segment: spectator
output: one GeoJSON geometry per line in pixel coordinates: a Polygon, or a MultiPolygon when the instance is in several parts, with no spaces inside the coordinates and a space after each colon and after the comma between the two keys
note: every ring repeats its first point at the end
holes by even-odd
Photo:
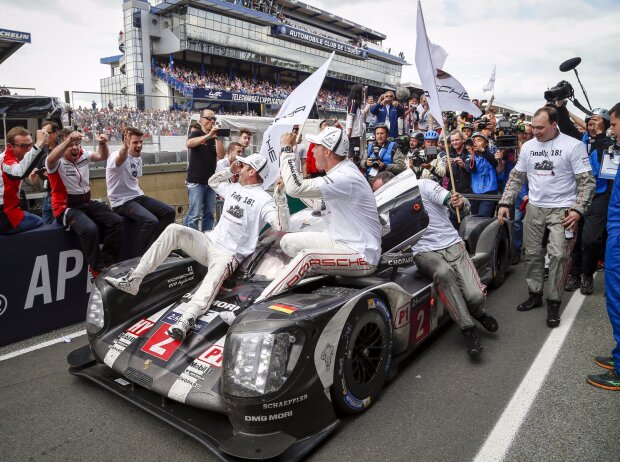
{"type": "Polygon", "coordinates": [[[360,84],[355,84],[351,89],[348,99],[348,104],[346,124],[346,133],[349,140],[349,158],[355,163],[359,163],[362,143],[361,142],[362,138],[365,138],[365,127],[361,104],[363,103],[362,96],[363,86],[360,84]]]}
{"type": "MultiPolygon", "coordinates": [[[[457,130],[453,130],[450,134],[450,141],[449,158],[452,165],[452,172],[454,176],[454,181],[456,192],[463,194],[471,194],[471,176],[466,167],[468,153],[465,147],[465,138],[461,131],[457,130]]],[[[446,178],[447,180],[443,186],[447,189],[451,189],[449,170],[446,168],[446,178]]]]}
{"type": "Polygon", "coordinates": [[[49,134],[43,130],[38,130],[36,136],[36,142],[33,146],[32,139],[28,131],[22,127],[14,127],[7,132],[6,136],[7,148],[0,156],[0,216],[0,234],[14,234],[43,226],[43,220],[38,216],[21,209],[19,205],[19,190],[21,181],[28,176],[44,153],[44,149],[49,139],[49,134]]]}
{"type": "Polygon", "coordinates": [[[142,160],[140,156],[143,144],[143,132],[131,127],[125,131],[124,143],[120,150],[112,153],[107,160],[106,173],[106,184],[109,202],[112,210],[127,219],[138,223],[140,227],[138,238],[134,241],[140,246],[134,251],[138,255],[142,255],[167,226],[175,221],[175,212],[172,207],[154,198],[145,195],[139,184],[139,179],[142,175],[142,160]]]}
{"type": "Polygon", "coordinates": [[[404,113],[403,122],[403,133],[408,135],[414,131],[418,129],[418,125],[419,115],[418,111],[419,101],[419,97],[416,95],[412,95],[409,99],[408,105],[404,113]]]}
{"type": "Polygon", "coordinates": [[[41,214],[44,224],[49,224],[53,223],[54,219],[51,203],[51,191],[48,179],[48,175],[45,166],[45,161],[47,156],[57,145],[57,140],[60,130],[59,125],[55,122],[47,120],[43,122],[41,129],[45,131],[49,134],[48,142],[44,150],[45,151],[38,162],[36,168],[30,173],[29,178],[30,184],[37,189],[45,193],[41,205],[41,214]]]}
{"type": "Polygon", "coordinates": [[[373,130],[377,122],[377,117],[369,111],[374,106],[375,102],[374,101],[374,97],[371,95],[367,97],[365,105],[363,109],[363,115],[367,130],[373,130]]]}
{"type": "Polygon", "coordinates": [[[388,136],[388,129],[384,124],[380,124],[375,127],[374,136],[375,134],[375,141],[369,145],[366,152],[361,157],[359,165],[364,171],[366,177],[370,185],[374,181],[374,177],[381,171],[390,171],[396,175],[406,169],[404,154],[400,150],[396,142],[387,140],[388,136]]]}
{"type": "Polygon", "coordinates": [[[394,104],[394,93],[391,91],[387,91],[386,93],[380,96],[378,103],[371,107],[370,112],[377,117],[377,124],[384,124],[388,131],[388,136],[396,138],[399,135],[398,130],[398,119],[404,117],[404,109],[401,105],[394,104]]]}
{"type": "Polygon", "coordinates": [[[91,199],[89,168],[91,162],[107,160],[109,152],[107,135],[98,135],[98,152],[84,151],[81,146],[82,135],[76,131],[65,136],[63,141],[47,156],[46,165],[52,190],[52,206],[56,220],[76,233],[80,239],[89,267],[90,274],[93,279],[106,267],[118,261],[121,242],[122,218],[110,210],[105,204],[91,199]],[[104,229],[103,249],[99,248],[99,225],[104,229]]]}
{"type": "Polygon", "coordinates": [[[465,140],[470,139],[474,131],[474,127],[473,124],[466,122],[463,126],[462,130],[461,131],[465,140]]]}
{"type": "MultiPolygon", "coordinates": [[[[471,174],[472,192],[475,194],[497,194],[498,188],[497,175],[496,171],[497,161],[488,148],[489,139],[482,132],[475,132],[472,136],[473,145],[470,149],[466,164],[466,170],[471,174]]],[[[495,209],[495,202],[491,201],[481,201],[477,200],[472,202],[471,207],[471,214],[486,217],[493,217],[495,209]]]]}
{"type": "Polygon", "coordinates": [[[446,161],[447,157],[446,153],[438,148],[439,134],[433,130],[429,130],[424,135],[424,150],[427,161],[421,165],[422,170],[421,175],[421,179],[430,179],[441,184],[446,172],[446,161]]]}
{"type": "Polygon", "coordinates": [[[239,138],[238,142],[239,142],[242,148],[242,154],[244,157],[252,154],[252,149],[250,145],[253,133],[247,128],[242,128],[239,134],[239,138]]]}
{"type": "Polygon", "coordinates": [[[498,210],[498,219],[502,224],[526,178],[529,186],[529,198],[524,224],[524,236],[526,279],[528,284],[529,298],[517,307],[517,311],[527,311],[541,306],[544,282],[543,237],[548,229],[547,253],[549,257],[549,291],[547,297],[547,325],[551,328],[557,327],[561,321],[559,312],[566,276],[565,265],[574,240],[565,237],[565,229],[572,230],[588,208],[595,185],[589,162],[583,163],[588,154],[582,143],[560,132],[558,128],[558,113],[554,108],[542,107],[534,115],[532,125],[535,138],[523,144],[517,164],[511,173],[498,210]]]}
{"type": "Polygon", "coordinates": [[[188,168],[186,181],[188,189],[189,203],[189,209],[184,221],[184,225],[194,229],[199,229],[199,222],[201,218],[201,230],[204,232],[212,229],[214,223],[215,193],[208,183],[209,178],[215,173],[217,160],[223,158],[225,154],[223,144],[217,137],[218,127],[215,123],[217,119],[213,111],[206,109],[201,111],[200,119],[201,131],[189,135],[186,145],[189,150],[188,161],[188,168]]]}

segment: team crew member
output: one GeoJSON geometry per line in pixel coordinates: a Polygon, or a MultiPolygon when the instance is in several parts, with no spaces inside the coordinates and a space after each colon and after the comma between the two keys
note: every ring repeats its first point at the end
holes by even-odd
{"type": "MultiPolygon", "coordinates": [[[[594,359],[598,365],[608,369],[607,374],[589,375],[587,380],[590,384],[603,389],[620,391],[620,273],[618,269],[620,265],[620,169],[618,169],[612,189],[608,212],[607,231],[605,283],[606,303],[615,343],[611,357],[598,357],[594,359]]],[[[620,102],[610,109],[610,123],[612,132],[616,139],[616,143],[620,143],[620,102]]],[[[617,144],[614,149],[619,149],[617,144]]]]}
{"type": "Polygon", "coordinates": [[[542,306],[544,282],[544,252],[542,247],[545,230],[549,231],[547,250],[549,258],[549,280],[550,286],[547,297],[547,325],[552,328],[560,324],[559,311],[570,260],[570,254],[574,239],[566,239],[565,230],[576,230],[576,226],[590,204],[595,184],[585,145],[579,141],[560,132],[558,126],[558,113],[554,108],[544,107],[534,113],[532,127],[535,138],[523,144],[517,164],[511,172],[498,209],[498,220],[503,223],[503,217],[509,217],[509,210],[522,187],[524,181],[528,180],[529,190],[524,226],[525,264],[529,298],[516,308],[520,311],[526,311],[542,306]]]}
{"type": "Polygon", "coordinates": [[[141,255],[169,224],[173,223],[175,218],[175,212],[173,208],[158,200],[145,195],[140,187],[138,178],[142,175],[142,160],[140,156],[143,145],[143,132],[135,128],[130,127],[125,130],[122,149],[112,153],[107,161],[106,172],[106,183],[109,202],[113,210],[120,215],[140,224],[140,231],[138,239],[140,246],[136,253],[141,255]]]}
{"type": "Polygon", "coordinates": [[[91,199],[89,179],[89,166],[91,162],[107,160],[109,152],[107,135],[98,135],[99,148],[97,152],[84,151],[81,146],[82,133],[72,132],[47,157],[46,166],[52,191],[52,207],[56,220],[76,232],[80,238],[92,277],[96,277],[103,268],[118,261],[121,240],[122,218],[110,210],[105,204],[91,199]],[[99,247],[99,236],[98,225],[104,229],[104,238],[102,251],[99,247]]]}
{"type": "Polygon", "coordinates": [[[325,176],[313,179],[303,179],[301,173],[295,168],[293,147],[297,137],[293,132],[281,136],[282,151],[280,159],[281,175],[288,195],[302,199],[324,199],[326,211],[325,218],[326,232],[297,232],[284,235],[280,244],[283,251],[293,259],[282,272],[282,276],[275,279],[263,292],[258,300],[280,293],[298,283],[310,269],[319,273],[359,276],[368,275],[375,271],[381,252],[381,227],[374,196],[369,185],[353,162],[347,159],[348,149],[348,140],[344,131],[335,127],[329,127],[316,135],[308,135],[306,140],[316,144],[314,149],[317,169],[327,171],[325,176]]]}
{"type": "Polygon", "coordinates": [[[289,212],[285,195],[276,186],[273,199],[262,187],[263,179],[268,176],[269,164],[265,158],[257,153],[246,157],[238,157],[236,162],[230,167],[215,174],[209,179],[209,184],[224,200],[222,216],[213,230],[205,233],[175,224],[169,225],[141,259],[135,270],[120,278],[106,277],[106,281],[118,289],[136,295],[145,276],[157,268],[174,249],[181,249],[201,264],[208,267],[208,273],[198,289],[184,307],[182,316],[168,331],[169,335],[178,340],[183,340],[194,325],[197,318],[208,310],[222,283],[233,274],[240,262],[246,257],[254,252],[260,232],[266,223],[279,232],[288,230],[289,212]],[[230,178],[235,174],[239,175],[239,183],[230,183],[230,178]]]}
{"type": "Polygon", "coordinates": [[[22,127],[14,127],[6,134],[7,148],[0,156],[0,234],[14,234],[43,226],[43,221],[40,217],[22,210],[19,205],[19,189],[21,181],[29,175],[36,165],[43,153],[49,137],[48,133],[42,130],[37,130],[35,146],[28,131],[22,127]]]}
{"type": "Polygon", "coordinates": [[[485,297],[485,287],[481,282],[475,267],[458,232],[450,222],[448,209],[456,214],[456,209],[460,209],[461,216],[468,214],[470,207],[469,202],[458,193],[451,194],[433,180],[423,179],[418,182],[424,206],[429,216],[429,225],[419,241],[412,248],[415,263],[421,272],[432,278],[439,290],[439,295],[454,321],[458,324],[466,338],[468,354],[473,357],[478,356],[483,350],[478,332],[473,319],[481,323],[487,330],[494,332],[498,330],[498,323],[493,317],[485,313],[484,307],[485,297]]]}

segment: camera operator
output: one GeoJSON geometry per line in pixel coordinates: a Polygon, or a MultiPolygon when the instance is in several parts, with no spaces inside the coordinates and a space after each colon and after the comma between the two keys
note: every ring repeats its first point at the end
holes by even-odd
{"type": "Polygon", "coordinates": [[[378,103],[370,108],[370,112],[377,117],[377,125],[384,124],[388,131],[388,136],[396,138],[399,135],[398,130],[398,119],[404,117],[404,107],[399,104],[394,98],[394,94],[392,91],[388,91],[380,96],[378,103]]]}
{"type": "Polygon", "coordinates": [[[558,128],[558,112],[550,107],[542,107],[535,112],[532,125],[535,138],[523,144],[517,164],[511,173],[499,205],[498,218],[501,225],[504,217],[509,217],[509,211],[526,178],[529,186],[529,198],[524,224],[525,267],[529,298],[517,307],[517,311],[527,311],[542,306],[544,283],[543,237],[548,229],[547,253],[549,257],[549,290],[547,296],[547,324],[551,329],[561,324],[559,311],[565,283],[567,261],[574,240],[565,233],[574,229],[587,209],[593,193],[595,183],[584,144],[560,132],[558,128]]]}
{"type": "Polygon", "coordinates": [[[430,179],[440,184],[441,184],[446,173],[447,165],[446,163],[447,155],[444,151],[439,151],[438,145],[439,135],[435,130],[429,130],[424,135],[424,154],[427,160],[426,162],[421,165],[422,170],[421,179],[430,179]]]}
{"type": "MultiPolygon", "coordinates": [[[[466,169],[471,175],[472,192],[475,194],[496,194],[498,188],[496,168],[497,166],[497,160],[489,149],[489,140],[487,136],[480,132],[475,132],[472,136],[473,145],[469,150],[469,155],[466,162],[466,169]]],[[[471,203],[472,214],[485,217],[489,217],[493,216],[496,204],[492,201],[481,201],[473,200],[471,203]]]]}
{"type": "Polygon", "coordinates": [[[593,293],[593,274],[596,270],[598,260],[604,258],[604,235],[607,222],[607,215],[611,189],[608,180],[600,177],[601,168],[604,154],[613,143],[610,139],[606,137],[606,132],[610,125],[610,116],[608,111],[604,109],[593,109],[593,116],[586,118],[588,131],[583,137],[583,141],[586,145],[592,170],[596,183],[594,196],[590,205],[579,224],[572,254],[571,270],[564,290],[571,292],[579,288],[582,294],[589,295],[593,293]]]}
{"type": "Polygon", "coordinates": [[[406,156],[407,164],[407,168],[411,169],[415,174],[416,178],[420,179],[423,170],[421,166],[428,161],[425,155],[423,147],[424,141],[424,133],[420,131],[414,131],[409,138],[409,148],[406,156]]]}
{"type": "Polygon", "coordinates": [[[382,124],[378,124],[375,128],[375,141],[369,145],[366,153],[362,155],[359,165],[364,170],[364,174],[371,185],[375,176],[382,171],[389,171],[396,175],[406,169],[405,158],[396,141],[388,141],[388,128],[382,124]]]}

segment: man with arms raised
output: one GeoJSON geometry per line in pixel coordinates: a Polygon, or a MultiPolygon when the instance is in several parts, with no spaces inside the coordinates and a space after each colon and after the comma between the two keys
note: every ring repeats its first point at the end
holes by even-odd
{"type": "Polygon", "coordinates": [[[498,220],[503,223],[503,217],[509,217],[509,211],[522,187],[523,182],[527,180],[529,185],[528,201],[524,223],[525,267],[529,298],[516,308],[520,311],[526,311],[542,306],[544,283],[544,252],[542,247],[545,230],[549,231],[547,250],[549,258],[549,290],[547,296],[547,326],[553,328],[560,324],[559,310],[568,272],[568,261],[574,240],[565,236],[565,230],[576,232],[578,223],[589,206],[594,191],[595,183],[585,145],[579,141],[560,132],[558,126],[558,112],[552,107],[543,107],[535,112],[532,123],[534,138],[523,144],[517,164],[511,172],[499,205],[498,220]]]}
{"type": "Polygon", "coordinates": [[[381,228],[375,198],[368,183],[354,163],[347,159],[348,141],[344,130],[334,127],[328,127],[316,135],[308,135],[305,139],[315,144],[314,152],[317,169],[326,171],[326,176],[305,180],[295,166],[294,146],[296,142],[296,133],[285,133],[281,138],[280,172],[288,195],[302,199],[323,199],[326,207],[325,221],[326,232],[297,232],[284,235],[280,244],[283,251],[293,259],[282,272],[263,292],[258,300],[280,293],[298,283],[305,275],[308,268],[319,273],[352,276],[364,276],[374,272],[381,253],[381,228]],[[346,263],[335,267],[336,260],[346,263]]]}
{"type": "Polygon", "coordinates": [[[231,276],[243,259],[254,252],[260,232],[265,225],[270,224],[276,231],[284,231],[288,229],[289,213],[285,195],[276,186],[273,199],[263,189],[262,184],[269,171],[269,165],[266,159],[257,153],[244,158],[240,156],[233,165],[213,175],[208,184],[224,198],[222,217],[213,230],[205,233],[175,224],[169,225],[141,259],[137,267],[121,278],[106,277],[106,281],[118,289],[134,295],[138,293],[140,285],[145,276],[154,270],[165,260],[172,250],[179,249],[185,252],[201,264],[208,267],[208,271],[201,285],[184,307],[182,316],[168,331],[169,335],[177,340],[183,340],[194,325],[197,318],[208,310],[225,279],[231,276]],[[235,174],[239,175],[239,183],[230,183],[230,178],[235,174]]]}
{"type": "Polygon", "coordinates": [[[143,145],[143,132],[130,126],[125,131],[123,139],[124,144],[119,151],[113,152],[108,159],[106,169],[106,185],[110,204],[113,210],[120,215],[140,224],[140,232],[138,240],[140,244],[137,254],[141,255],[169,224],[173,223],[175,218],[175,212],[173,208],[158,200],[145,195],[139,185],[138,179],[142,174],[142,160],[140,156],[143,145]]]}

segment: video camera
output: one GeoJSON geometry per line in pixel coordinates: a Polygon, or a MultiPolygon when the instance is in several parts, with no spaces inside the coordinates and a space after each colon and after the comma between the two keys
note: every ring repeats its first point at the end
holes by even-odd
{"type": "Polygon", "coordinates": [[[546,101],[551,103],[560,100],[569,99],[574,96],[574,90],[572,86],[568,81],[562,80],[555,86],[551,88],[544,92],[544,97],[546,101]]]}
{"type": "Polygon", "coordinates": [[[405,135],[401,135],[403,136],[395,137],[397,138],[391,137],[387,138],[387,143],[394,142],[396,143],[401,152],[406,153],[409,149],[409,137],[405,135]]]}
{"type": "Polygon", "coordinates": [[[498,124],[497,128],[498,136],[497,135],[495,144],[498,149],[517,149],[518,143],[517,132],[524,131],[524,126],[515,124],[509,117],[504,116],[504,118],[498,120],[498,124]]]}

